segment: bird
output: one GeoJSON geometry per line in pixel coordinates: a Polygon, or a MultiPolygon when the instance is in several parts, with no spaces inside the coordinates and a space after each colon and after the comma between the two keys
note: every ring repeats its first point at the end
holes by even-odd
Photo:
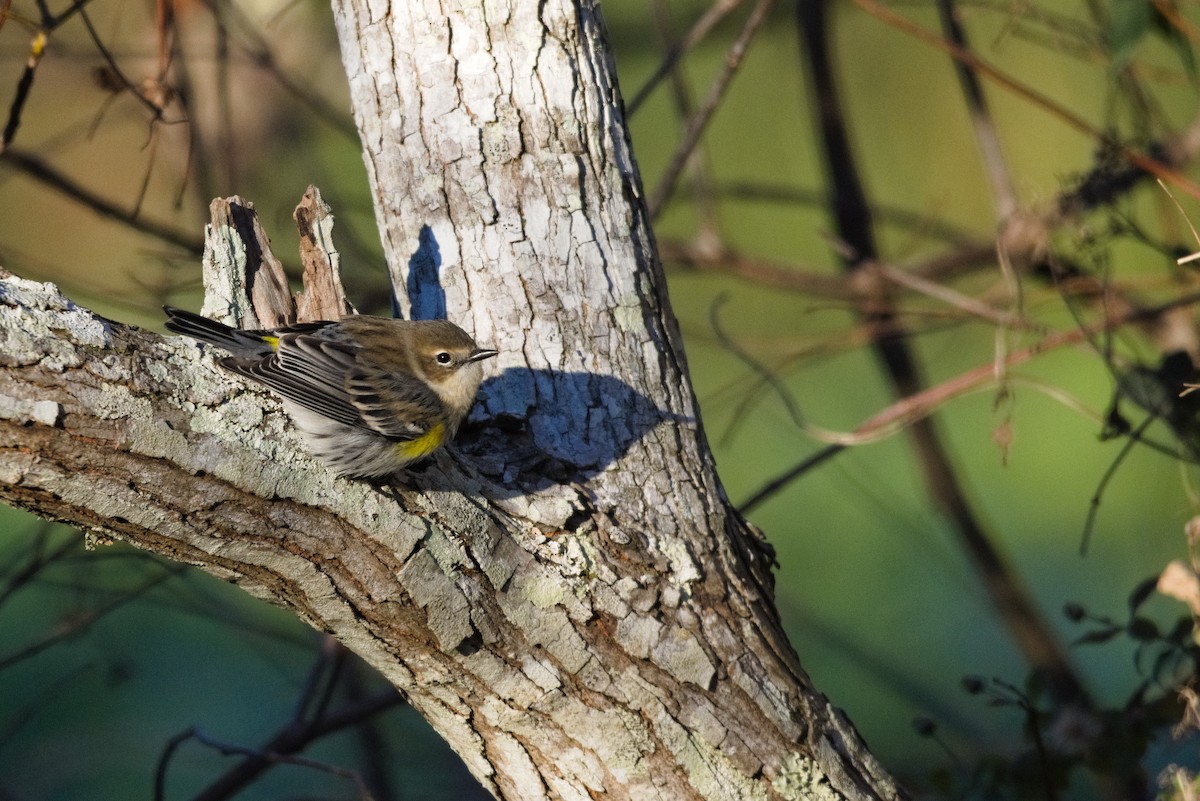
{"type": "Polygon", "coordinates": [[[230,355],[217,360],[223,368],[264,385],[279,396],[310,451],[340,476],[369,479],[386,477],[426,457],[451,440],[472,406],[483,377],[481,362],[499,354],[497,350],[480,347],[465,330],[446,320],[411,321],[351,314],[338,321],[316,321],[267,330],[239,330],[182,309],[164,305],[167,329],[225,349],[230,355]]]}

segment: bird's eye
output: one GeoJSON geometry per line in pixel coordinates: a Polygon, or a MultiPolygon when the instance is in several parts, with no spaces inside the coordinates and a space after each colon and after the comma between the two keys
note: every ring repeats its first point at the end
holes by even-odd
{"type": "Polygon", "coordinates": [[[439,352],[435,358],[438,363],[442,365],[447,365],[451,363],[452,359],[451,355],[447,352],[439,352]]]}

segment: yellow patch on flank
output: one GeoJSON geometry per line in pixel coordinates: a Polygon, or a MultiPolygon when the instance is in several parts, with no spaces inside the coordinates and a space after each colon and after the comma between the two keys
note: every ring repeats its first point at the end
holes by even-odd
{"type": "Polygon", "coordinates": [[[415,439],[398,443],[395,447],[399,455],[406,460],[415,460],[425,457],[442,445],[446,437],[446,430],[444,424],[438,423],[421,436],[415,439]]]}
{"type": "Polygon", "coordinates": [[[274,350],[278,350],[279,342],[279,338],[275,336],[269,335],[265,335],[261,337],[262,341],[270,346],[274,350]]]}

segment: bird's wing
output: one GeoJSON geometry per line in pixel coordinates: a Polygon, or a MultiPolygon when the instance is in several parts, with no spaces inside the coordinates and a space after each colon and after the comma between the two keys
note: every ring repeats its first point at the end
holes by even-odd
{"type": "Polygon", "coordinates": [[[370,429],[384,436],[399,440],[416,439],[429,431],[435,421],[442,418],[442,400],[426,384],[411,374],[390,372],[357,362],[347,373],[345,384],[350,400],[358,414],[370,429]]]}
{"type": "Polygon", "coordinates": [[[340,423],[367,430],[376,430],[361,415],[346,388],[347,374],[354,367],[357,348],[349,344],[303,333],[286,333],[280,336],[277,352],[264,359],[223,358],[220,363],[228,369],[260,382],[288,400],[340,423]]]}

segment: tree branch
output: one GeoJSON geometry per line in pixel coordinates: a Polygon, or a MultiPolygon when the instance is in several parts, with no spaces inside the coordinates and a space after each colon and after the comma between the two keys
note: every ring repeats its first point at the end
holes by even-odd
{"type": "MultiPolygon", "coordinates": [[[[601,502],[601,485],[552,485],[539,492],[514,492],[444,454],[385,493],[371,485],[339,479],[304,453],[276,401],[222,373],[197,346],[104,320],[69,302],[52,286],[5,276],[0,288],[0,499],[38,514],[108,535],[202,568],[294,613],[319,630],[333,633],[401,690],[463,757],[471,771],[499,798],[530,798],[529,787],[623,788],[615,797],[734,798],[756,787],[831,786],[851,798],[896,797],[896,790],[837,711],[810,689],[748,564],[740,520],[726,514],[719,539],[682,517],[675,533],[639,529],[640,510],[601,502]],[[566,743],[575,758],[560,758],[566,743]]],[[[493,431],[485,440],[504,443],[503,432],[493,431]]]]}

